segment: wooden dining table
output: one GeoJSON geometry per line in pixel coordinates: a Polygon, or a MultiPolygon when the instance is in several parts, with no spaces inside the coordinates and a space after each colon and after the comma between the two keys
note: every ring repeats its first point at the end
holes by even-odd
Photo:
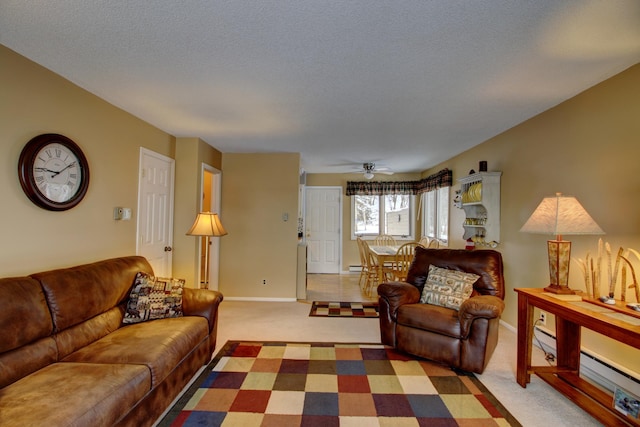
{"type": "Polygon", "coordinates": [[[376,258],[379,271],[378,276],[379,283],[382,283],[384,276],[384,269],[385,263],[389,263],[394,261],[395,257],[400,245],[387,246],[377,245],[370,245],[369,248],[376,258]]]}

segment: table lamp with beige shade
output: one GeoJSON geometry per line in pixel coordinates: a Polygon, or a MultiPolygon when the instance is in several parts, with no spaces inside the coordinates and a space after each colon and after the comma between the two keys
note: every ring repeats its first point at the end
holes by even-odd
{"type": "Polygon", "coordinates": [[[550,285],[545,287],[545,291],[557,294],[576,294],[568,285],[571,242],[562,239],[562,235],[589,235],[604,234],[603,231],[586,211],[576,198],[571,196],[565,196],[558,192],[553,197],[545,197],[530,217],[519,231],[528,233],[556,235],[556,239],[548,241],[548,251],[550,279],[550,285]]]}

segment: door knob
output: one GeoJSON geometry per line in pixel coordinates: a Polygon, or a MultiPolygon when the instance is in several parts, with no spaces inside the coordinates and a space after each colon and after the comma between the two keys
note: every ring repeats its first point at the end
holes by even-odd
{"type": "Polygon", "coordinates": [[[172,247],[170,246],[165,246],[164,249],[165,252],[170,252],[172,251],[172,247]]]}

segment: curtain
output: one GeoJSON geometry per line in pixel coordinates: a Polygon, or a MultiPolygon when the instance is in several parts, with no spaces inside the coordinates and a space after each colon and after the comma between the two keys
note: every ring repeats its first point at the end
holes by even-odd
{"type": "Polygon", "coordinates": [[[419,181],[418,180],[417,190],[416,194],[420,194],[444,187],[448,187],[452,186],[452,171],[448,169],[444,169],[432,175],[419,181]]]}
{"type": "Polygon", "coordinates": [[[416,187],[417,181],[347,181],[346,194],[347,196],[358,195],[410,195],[416,194],[416,187]]]}
{"type": "Polygon", "coordinates": [[[359,195],[412,195],[421,194],[438,188],[452,186],[452,172],[448,169],[444,169],[436,173],[418,181],[347,181],[346,196],[359,195]]]}

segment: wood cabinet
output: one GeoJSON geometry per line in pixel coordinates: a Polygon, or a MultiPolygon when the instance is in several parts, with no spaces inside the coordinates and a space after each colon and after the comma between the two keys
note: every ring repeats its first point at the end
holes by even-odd
{"type": "Polygon", "coordinates": [[[463,240],[472,239],[476,246],[486,246],[495,247],[500,241],[500,182],[502,172],[480,172],[457,179],[461,183],[460,198],[457,206],[463,209],[465,213],[463,224],[464,231],[463,240]]]}

